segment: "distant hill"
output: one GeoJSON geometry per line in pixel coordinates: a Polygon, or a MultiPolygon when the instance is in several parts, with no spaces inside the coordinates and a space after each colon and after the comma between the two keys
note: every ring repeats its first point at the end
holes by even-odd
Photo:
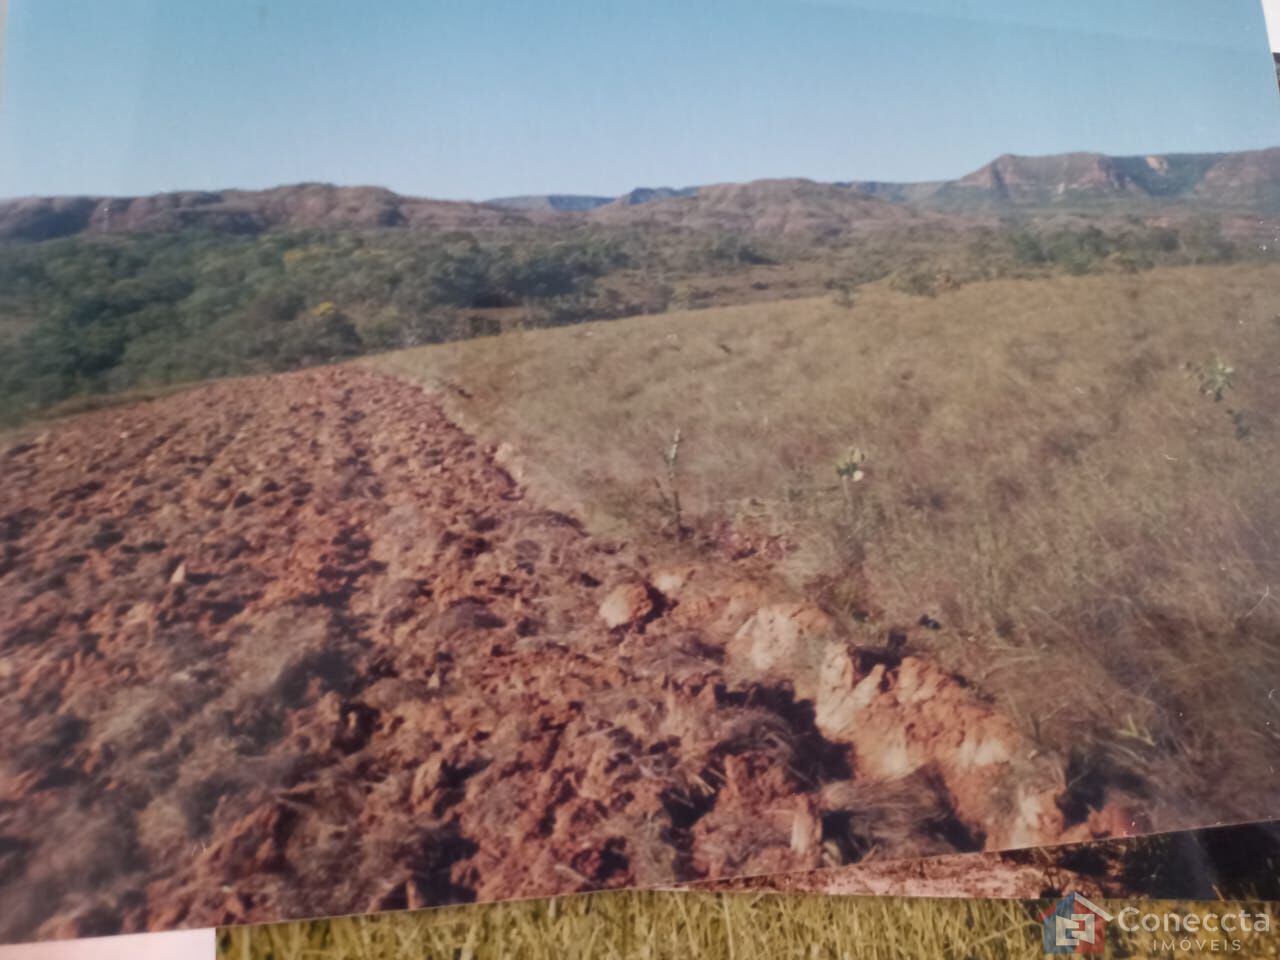
{"type": "Polygon", "coordinates": [[[800,179],[771,179],[738,184],[720,184],[697,188],[696,192],[636,203],[625,197],[589,212],[588,220],[611,224],[653,224],[682,228],[739,231],[765,231],[783,234],[831,234],[856,230],[870,224],[899,223],[928,220],[931,216],[839,185],[800,179]]]}
{"type": "Polygon", "coordinates": [[[252,233],[275,228],[321,227],[465,229],[583,224],[652,224],[680,228],[827,234],[897,223],[936,222],[936,215],[996,215],[1013,212],[1093,211],[1111,213],[1143,213],[1176,209],[1217,211],[1243,215],[1280,215],[1280,148],[1244,152],[1117,157],[1094,153],[1073,153],[1039,157],[1005,155],[958,179],[916,183],[869,181],[822,183],[801,179],[776,179],[685,188],[638,188],[616,198],[569,194],[517,196],[478,203],[406,197],[383,188],[308,183],[258,191],[178,192],[127,198],[85,197],[24,198],[0,203],[0,241],[37,241],[75,234],[174,230],[194,226],[225,232],[252,233]]]}
{"type": "Polygon", "coordinates": [[[611,202],[614,198],[601,196],[552,194],[550,195],[528,195],[497,198],[485,201],[485,205],[517,210],[576,211],[587,211],[611,202]]]}
{"type": "Polygon", "coordinates": [[[1183,204],[1214,209],[1265,213],[1280,211],[1280,147],[1266,150],[1233,153],[1160,155],[1117,157],[1094,153],[1075,153],[1038,157],[1006,155],[959,179],[924,183],[852,182],[847,186],[872,196],[927,209],[961,213],[1027,209],[1113,209],[1128,206],[1138,208],[1183,204]]]}
{"type": "Polygon", "coordinates": [[[698,187],[673,188],[667,187],[651,188],[641,187],[632,190],[618,198],[616,202],[623,205],[635,205],[647,203],[657,200],[661,200],[693,196],[698,192],[698,187]]]}
{"type": "Polygon", "coordinates": [[[451,229],[532,224],[531,214],[481,204],[405,197],[380,187],[340,187],[324,184],[302,184],[258,191],[177,192],[130,198],[78,197],[29,198],[0,203],[0,240],[36,241],[85,232],[167,231],[187,227],[202,227],[222,232],[251,233],[278,227],[421,227],[451,229]]]}
{"type": "Polygon", "coordinates": [[[489,205],[520,210],[549,210],[579,212],[592,210],[611,203],[634,205],[676,197],[691,196],[697,192],[697,187],[676,188],[664,187],[652,188],[640,187],[618,197],[569,194],[528,195],[500,198],[484,201],[489,205]]]}

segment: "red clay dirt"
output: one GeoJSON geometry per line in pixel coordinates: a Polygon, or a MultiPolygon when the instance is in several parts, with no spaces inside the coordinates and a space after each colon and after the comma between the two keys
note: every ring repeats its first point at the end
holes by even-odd
{"type": "Polygon", "coordinates": [[[275,377],[218,382],[150,403],[89,414],[13,440],[0,454],[0,722],[8,733],[0,770],[0,941],[198,926],[802,870],[878,855],[907,857],[1099,836],[1138,827],[1118,808],[1069,824],[1061,762],[1035,754],[1010,722],[968,685],[918,658],[853,647],[824,613],[778,593],[760,570],[737,564],[660,569],[628,545],[596,539],[573,517],[541,507],[419,387],[357,367],[334,367],[275,377]]]}

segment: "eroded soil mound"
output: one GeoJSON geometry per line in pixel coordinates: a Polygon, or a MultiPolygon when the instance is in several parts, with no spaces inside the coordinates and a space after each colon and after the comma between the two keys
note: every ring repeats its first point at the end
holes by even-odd
{"type": "Polygon", "coordinates": [[[1117,816],[1067,823],[1060,765],[1035,754],[1006,719],[966,684],[915,658],[853,648],[823,613],[772,594],[757,570],[713,568],[659,569],[625,545],[595,539],[572,517],[537,507],[504,469],[417,387],[358,368],[331,368],[272,378],[221,382],[149,404],[81,416],[0,452],[0,720],[6,733],[0,789],[0,940],[205,925],[806,869],[879,855],[915,856],[1114,832],[1117,816]]]}

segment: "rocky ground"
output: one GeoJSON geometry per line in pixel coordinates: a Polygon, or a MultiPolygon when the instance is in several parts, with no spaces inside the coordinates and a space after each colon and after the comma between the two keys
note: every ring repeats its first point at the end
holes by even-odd
{"type": "Polygon", "coordinates": [[[885,855],[907,857],[1127,833],[1143,826],[1119,803],[1070,796],[1059,760],[1038,754],[979,691],[912,654],[912,629],[887,631],[883,648],[854,647],[825,613],[776,592],[760,556],[674,567],[591,535],[574,517],[539,507],[485,447],[457,428],[418,387],[357,367],[208,384],[163,400],[89,414],[8,439],[0,463],[0,726],[0,939],[81,935],[272,919],[800,870],[885,855]]]}

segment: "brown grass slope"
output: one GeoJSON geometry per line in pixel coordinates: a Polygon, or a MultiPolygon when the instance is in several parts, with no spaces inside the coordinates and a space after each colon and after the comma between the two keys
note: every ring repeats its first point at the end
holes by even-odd
{"type": "Polygon", "coordinates": [[[775,569],[879,644],[892,628],[927,622],[927,644],[944,662],[995,692],[1039,742],[1073,756],[1072,777],[1085,789],[1118,782],[1137,793],[1153,827],[1172,828],[1273,814],[1277,800],[1271,769],[1280,741],[1280,669],[1277,658],[1280,511],[1272,480],[1280,468],[1280,271],[1273,267],[1163,269],[1143,275],[977,283],[931,299],[864,287],[853,309],[818,299],[680,313],[403,352],[374,360],[381,367],[454,390],[454,413],[476,430],[523,453],[535,488],[585,512],[590,524],[671,550],[712,549],[774,557],[775,569]],[[663,453],[677,428],[682,436],[677,483],[692,538],[663,540],[669,522],[654,485],[663,478],[663,453]],[[853,445],[865,452],[864,479],[844,489],[834,469],[853,445]]]}

